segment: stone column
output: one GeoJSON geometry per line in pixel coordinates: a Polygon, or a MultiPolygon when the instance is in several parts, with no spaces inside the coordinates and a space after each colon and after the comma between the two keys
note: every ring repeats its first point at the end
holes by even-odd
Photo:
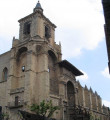
{"type": "Polygon", "coordinates": [[[15,49],[11,49],[10,63],[9,73],[8,74],[7,86],[6,89],[7,87],[6,96],[7,100],[6,101],[8,105],[8,102],[11,102],[10,92],[12,88],[13,90],[13,84],[15,83],[13,83],[15,79],[16,75],[16,62],[15,53],[15,49]]]}
{"type": "Polygon", "coordinates": [[[75,105],[76,105],[80,104],[77,102],[79,101],[78,98],[78,88],[75,88],[75,105]]]}
{"type": "Polygon", "coordinates": [[[90,109],[92,109],[92,96],[90,91],[90,109]]]}
{"type": "Polygon", "coordinates": [[[83,96],[83,105],[85,108],[85,97],[84,88],[82,88],[83,96]]]}
{"type": "Polygon", "coordinates": [[[48,64],[48,56],[46,52],[44,52],[40,54],[37,58],[37,68],[38,66],[37,71],[37,75],[38,87],[39,95],[38,96],[39,102],[46,99],[49,99],[50,83],[49,79],[48,64]]]}
{"type": "MultiPolygon", "coordinates": [[[[24,101],[30,103],[28,104],[32,104],[35,100],[35,97],[34,92],[35,94],[34,87],[36,75],[36,71],[35,73],[34,67],[36,66],[34,61],[36,60],[35,57],[33,50],[30,50],[33,48],[29,48],[28,52],[27,53],[27,65],[25,67],[26,71],[25,69],[25,86],[24,84],[25,89],[24,94],[24,101]]],[[[37,85],[36,86],[37,88],[37,85]]]]}

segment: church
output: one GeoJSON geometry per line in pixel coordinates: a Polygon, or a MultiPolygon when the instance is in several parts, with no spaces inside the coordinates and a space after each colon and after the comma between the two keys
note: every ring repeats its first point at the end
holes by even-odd
{"type": "Polygon", "coordinates": [[[110,111],[108,107],[102,106],[102,101],[100,97],[97,92],[93,92],[92,88],[88,89],[87,86],[83,87],[80,84],[76,79],[77,76],[83,75],[83,73],[77,68],[68,61],[66,60],[62,60],[61,44],[56,44],[55,39],[55,33],[56,25],[49,20],[43,13],[43,10],[39,1],[38,2],[33,10],[33,13],[23,18],[18,21],[20,26],[19,31],[19,39],[13,38],[12,46],[11,50],[5,53],[0,55],[0,111],[8,114],[10,120],[20,120],[18,113],[18,109],[19,110],[30,112],[29,111],[27,106],[31,105],[34,103],[39,103],[43,100],[47,101],[51,100],[54,105],[60,106],[60,110],[52,116],[57,120],[89,120],[89,117],[91,117],[95,120],[110,120],[110,111]]]}

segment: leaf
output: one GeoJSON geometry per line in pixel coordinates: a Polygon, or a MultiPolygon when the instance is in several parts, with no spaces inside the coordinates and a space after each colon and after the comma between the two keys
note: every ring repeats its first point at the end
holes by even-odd
{"type": "Polygon", "coordinates": [[[49,102],[47,102],[44,100],[42,101],[41,101],[39,105],[37,104],[32,104],[30,107],[30,111],[34,112],[35,114],[40,115],[46,117],[46,114],[49,119],[52,115],[53,115],[55,111],[60,109],[59,106],[53,106],[52,101],[51,99],[49,102]],[[48,114],[47,115],[47,113],[48,113],[48,114]]]}

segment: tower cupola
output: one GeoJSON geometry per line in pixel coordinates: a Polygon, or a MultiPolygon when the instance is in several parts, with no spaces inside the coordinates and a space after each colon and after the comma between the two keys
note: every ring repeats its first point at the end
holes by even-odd
{"type": "Polygon", "coordinates": [[[38,0],[38,4],[37,2],[35,9],[34,7],[34,13],[35,11],[39,11],[43,12],[43,10],[39,1],[38,0]]]}

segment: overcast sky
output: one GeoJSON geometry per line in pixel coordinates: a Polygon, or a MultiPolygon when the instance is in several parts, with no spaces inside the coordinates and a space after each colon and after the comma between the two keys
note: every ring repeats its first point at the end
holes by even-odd
{"type": "MultiPolygon", "coordinates": [[[[108,69],[107,64],[108,60],[107,55],[105,39],[104,30],[103,25],[104,27],[104,18],[101,0],[40,0],[41,5],[44,10],[44,15],[45,15],[57,26],[56,31],[56,35],[55,39],[57,43],[61,42],[62,47],[63,59],[67,59],[69,61],[75,66],[82,71],[85,75],[81,77],[76,78],[81,82],[82,86],[85,86],[85,83],[90,89],[90,85],[92,87],[93,91],[97,91],[100,96],[102,97],[104,104],[109,106],[110,108],[110,98],[109,94],[110,88],[110,76],[108,73],[108,69]]],[[[0,0],[0,54],[1,54],[9,50],[10,50],[13,36],[14,36],[19,39],[19,25],[17,21],[21,18],[28,15],[33,12],[33,8],[34,8],[37,2],[36,0],[0,0]]]]}

